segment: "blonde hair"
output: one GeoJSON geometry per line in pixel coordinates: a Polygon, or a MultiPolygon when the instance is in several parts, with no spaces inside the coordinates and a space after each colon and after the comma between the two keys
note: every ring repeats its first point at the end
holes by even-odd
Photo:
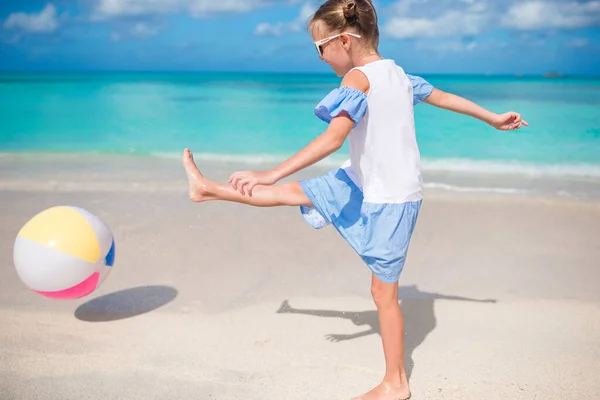
{"type": "Polygon", "coordinates": [[[322,22],[331,32],[341,32],[349,28],[353,28],[377,50],[379,42],[379,33],[377,15],[372,3],[370,0],[328,0],[322,4],[307,24],[310,31],[318,21],[322,22]]]}

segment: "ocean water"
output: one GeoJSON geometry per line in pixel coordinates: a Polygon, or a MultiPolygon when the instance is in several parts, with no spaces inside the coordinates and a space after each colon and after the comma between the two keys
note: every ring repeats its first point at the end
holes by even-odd
{"type": "MultiPolygon", "coordinates": [[[[313,115],[313,107],[341,81],[333,75],[304,74],[182,73],[132,73],[87,72],[83,73],[0,73],[0,153],[45,152],[76,153],[86,152],[141,155],[160,157],[178,157],[183,147],[190,147],[198,158],[272,164],[294,154],[324,130],[327,126],[313,115]]],[[[600,79],[566,78],[470,76],[422,76],[436,87],[467,98],[495,112],[518,111],[531,126],[512,132],[500,132],[477,120],[421,103],[415,107],[417,134],[425,172],[436,179],[425,181],[428,186],[460,190],[529,190],[533,179],[564,182],[559,185],[550,185],[555,192],[567,192],[571,187],[567,182],[585,182],[587,190],[600,190],[600,79]],[[464,176],[473,176],[469,183],[465,183],[464,176]]],[[[345,147],[324,162],[335,166],[346,158],[349,150],[345,147]]]]}

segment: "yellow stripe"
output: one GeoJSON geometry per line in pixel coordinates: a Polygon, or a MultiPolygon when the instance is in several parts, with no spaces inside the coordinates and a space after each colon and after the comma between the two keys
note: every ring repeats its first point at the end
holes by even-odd
{"type": "Polygon", "coordinates": [[[36,215],[23,226],[18,235],[22,237],[56,250],[95,264],[100,257],[100,247],[95,232],[84,217],[75,210],[66,206],[59,206],[50,208],[36,215]]]}

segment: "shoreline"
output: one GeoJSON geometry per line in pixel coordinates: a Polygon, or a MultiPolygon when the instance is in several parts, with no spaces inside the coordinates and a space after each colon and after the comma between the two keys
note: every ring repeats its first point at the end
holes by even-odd
{"type": "MultiPolygon", "coordinates": [[[[118,191],[178,191],[185,180],[179,156],[174,154],[164,155],[112,154],[93,152],[63,153],[41,152],[22,152],[16,153],[0,152],[0,191],[118,191]]],[[[430,170],[426,166],[423,170],[423,188],[425,196],[485,196],[526,197],[532,199],[551,199],[567,201],[600,202],[600,177],[590,176],[538,176],[508,173],[430,170]]],[[[282,160],[268,155],[263,159],[248,160],[243,157],[222,157],[214,154],[208,155],[193,154],[201,170],[209,179],[226,182],[230,174],[237,170],[266,168],[282,160]]],[[[287,178],[283,182],[314,177],[340,165],[345,157],[326,159],[287,178]]]]}
{"type": "MultiPolygon", "coordinates": [[[[458,158],[446,158],[434,159],[423,157],[421,161],[423,172],[443,172],[450,173],[510,176],[585,179],[596,180],[600,181],[600,163],[581,162],[577,163],[561,163],[557,164],[526,162],[511,160],[501,160],[458,158]],[[476,169],[490,167],[486,170],[476,169]]],[[[25,151],[0,151],[0,161],[5,160],[26,161],[32,159],[51,159],[81,161],[92,160],[97,161],[98,157],[117,160],[138,159],[179,160],[182,152],[129,152],[107,151],[57,151],[27,150],[25,151]]],[[[258,154],[216,153],[206,153],[190,148],[194,154],[195,159],[205,162],[230,165],[240,164],[245,165],[258,165],[263,166],[281,162],[290,157],[294,153],[262,153],[258,154]]],[[[350,157],[349,153],[339,152],[322,160],[314,166],[330,169],[339,166],[350,157]]]]}

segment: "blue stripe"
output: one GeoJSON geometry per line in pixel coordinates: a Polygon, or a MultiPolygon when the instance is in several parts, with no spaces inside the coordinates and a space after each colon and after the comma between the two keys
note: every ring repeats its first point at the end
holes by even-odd
{"type": "Polygon", "coordinates": [[[114,239],[113,239],[111,247],[108,253],[105,258],[105,265],[112,267],[114,263],[115,255],[115,246],[114,239]]]}

